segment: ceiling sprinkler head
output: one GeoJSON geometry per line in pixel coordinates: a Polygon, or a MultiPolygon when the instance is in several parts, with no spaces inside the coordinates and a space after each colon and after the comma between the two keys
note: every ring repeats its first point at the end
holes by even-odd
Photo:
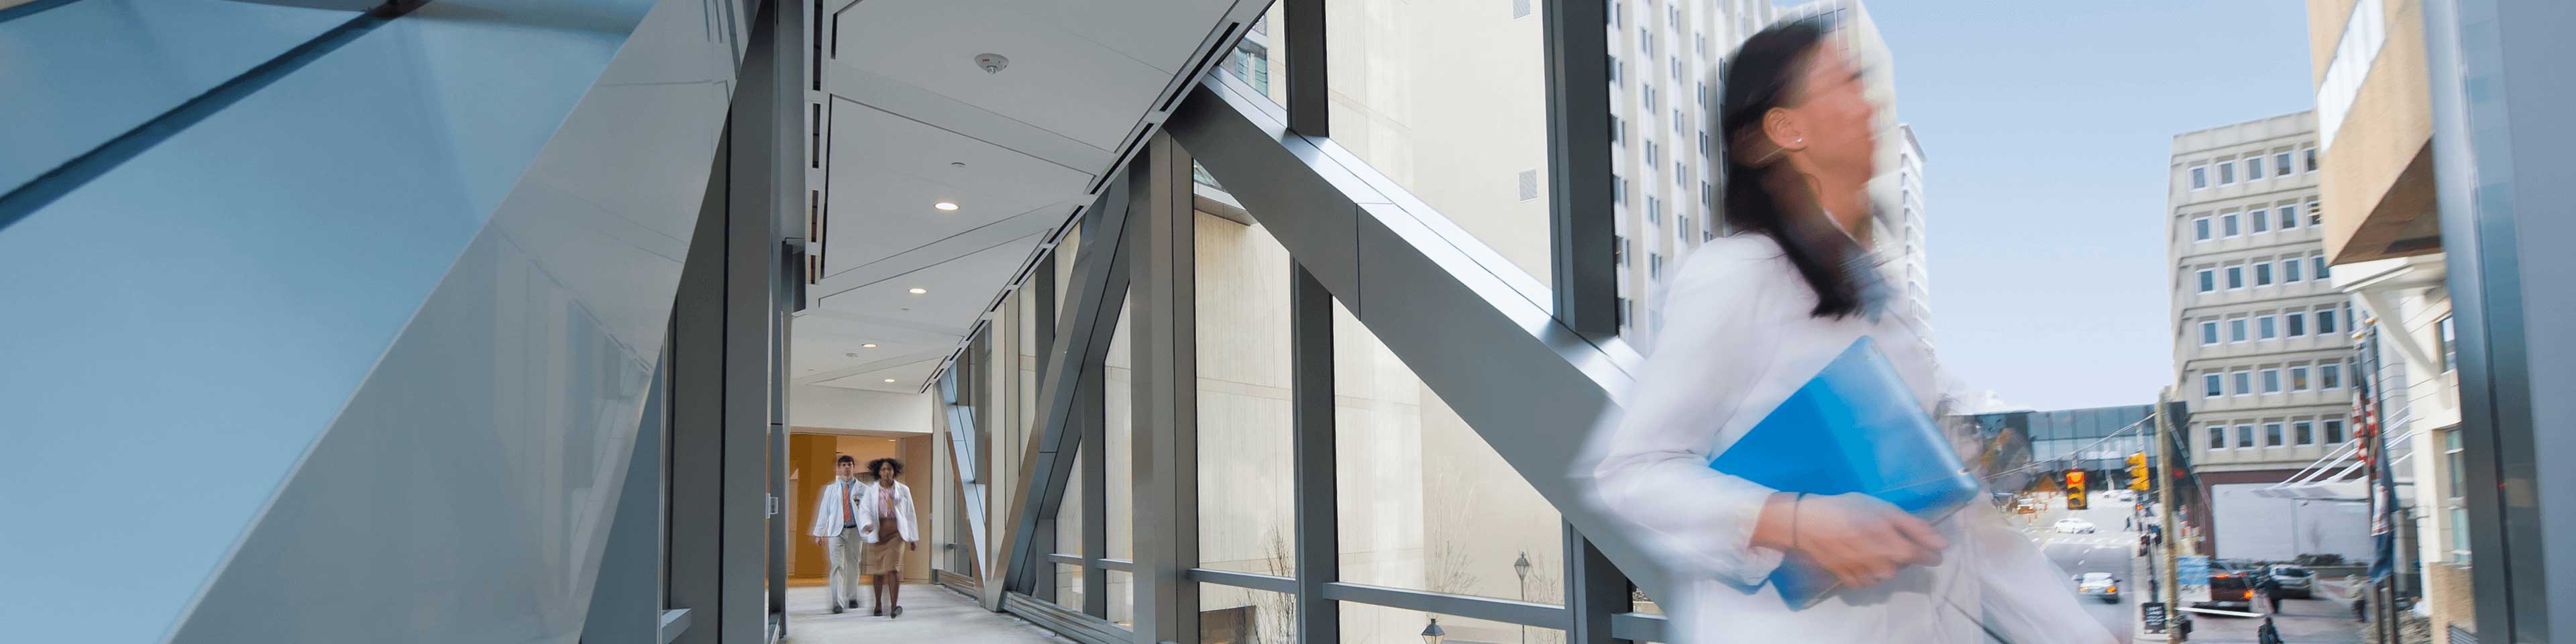
{"type": "Polygon", "coordinates": [[[976,56],[975,61],[977,66],[989,74],[997,74],[1008,66],[1009,60],[1002,55],[991,53],[984,53],[976,56]]]}

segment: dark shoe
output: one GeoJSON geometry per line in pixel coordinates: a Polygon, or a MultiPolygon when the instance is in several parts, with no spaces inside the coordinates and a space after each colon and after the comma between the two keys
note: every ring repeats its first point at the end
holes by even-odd
{"type": "Polygon", "coordinates": [[[855,599],[847,600],[847,608],[854,609],[859,608],[859,603],[855,599]]]}
{"type": "Polygon", "coordinates": [[[884,607],[881,605],[874,607],[871,613],[872,616],[881,616],[885,614],[884,607]]]}
{"type": "Polygon", "coordinates": [[[844,608],[838,605],[833,605],[829,611],[834,614],[839,614],[844,612],[844,608]]]}
{"type": "Polygon", "coordinates": [[[899,605],[893,608],[890,618],[899,618],[904,608],[899,605]]]}

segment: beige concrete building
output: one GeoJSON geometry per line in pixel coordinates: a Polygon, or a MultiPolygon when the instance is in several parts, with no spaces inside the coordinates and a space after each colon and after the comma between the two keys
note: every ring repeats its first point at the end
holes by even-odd
{"type": "Polygon", "coordinates": [[[2172,259],[2175,393],[2192,411],[2186,431],[2207,507],[2200,524],[2203,552],[2230,558],[2287,560],[2302,554],[2339,554],[2351,559],[2368,555],[2370,545],[2360,511],[2343,504],[2309,504],[2260,493],[2343,448],[2350,438],[2351,316],[2348,298],[2331,284],[2317,216],[2318,174],[2309,154],[2318,141],[2314,113],[2301,112],[2176,135],[2169,172],[2168,248],[2172,259]]]}
{"type": "Polygon", "coordinates": [[[2406,568],[2422,572],[2418,612],[2429,616],[2435,644],[2476,640],[2470,573],[2472,562],[2465,497],[2460,402],[2451,318],[2432,167],[2432,119],[2421,0],[2312,0],[2308,3],[2315,82],[2322,120],[2322,217],[2325,247],[2335,270],[2334,285],[2351,295],[2381,340],[2374,379],[2386,386],[2386,424],[2404,511],[2411,519],[2406,568]]]}

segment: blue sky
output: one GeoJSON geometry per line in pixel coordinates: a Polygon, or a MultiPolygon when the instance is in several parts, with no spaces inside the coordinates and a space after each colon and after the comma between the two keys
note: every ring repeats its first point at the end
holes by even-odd
{"type": "Polygon", "coordinates": [[[1914,127],[1925,152],[1925,209],[1935,339],[1946,367],[1971,387],[1995,390],[2007,403],[2041,409],[2148,403],[2171,380],[2170,298],[2162,219],[2172,135],[2313,108],[2304,2],[2293,0],[2167,0],[2156,2],[1960,2],[1952,0],[1881,0],[1867,3],[1895,58],[1899,116],[1914,127]]]}

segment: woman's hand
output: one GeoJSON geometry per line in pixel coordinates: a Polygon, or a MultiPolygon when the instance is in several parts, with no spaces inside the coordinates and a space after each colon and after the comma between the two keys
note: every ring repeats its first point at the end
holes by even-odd
{"type": "Polygon", "coordinates": [[[1765,507],[1754,537],[1756,545],[1791,550],[1818,563],[1847,587],[1863,588],[1887,581],[1905,566],[1935,564],[1947,542],[1931,525],[1883,501],[1864,494],[1852,493],[1830,496],[1783,494],[1774,495],[1765,507]]]}

